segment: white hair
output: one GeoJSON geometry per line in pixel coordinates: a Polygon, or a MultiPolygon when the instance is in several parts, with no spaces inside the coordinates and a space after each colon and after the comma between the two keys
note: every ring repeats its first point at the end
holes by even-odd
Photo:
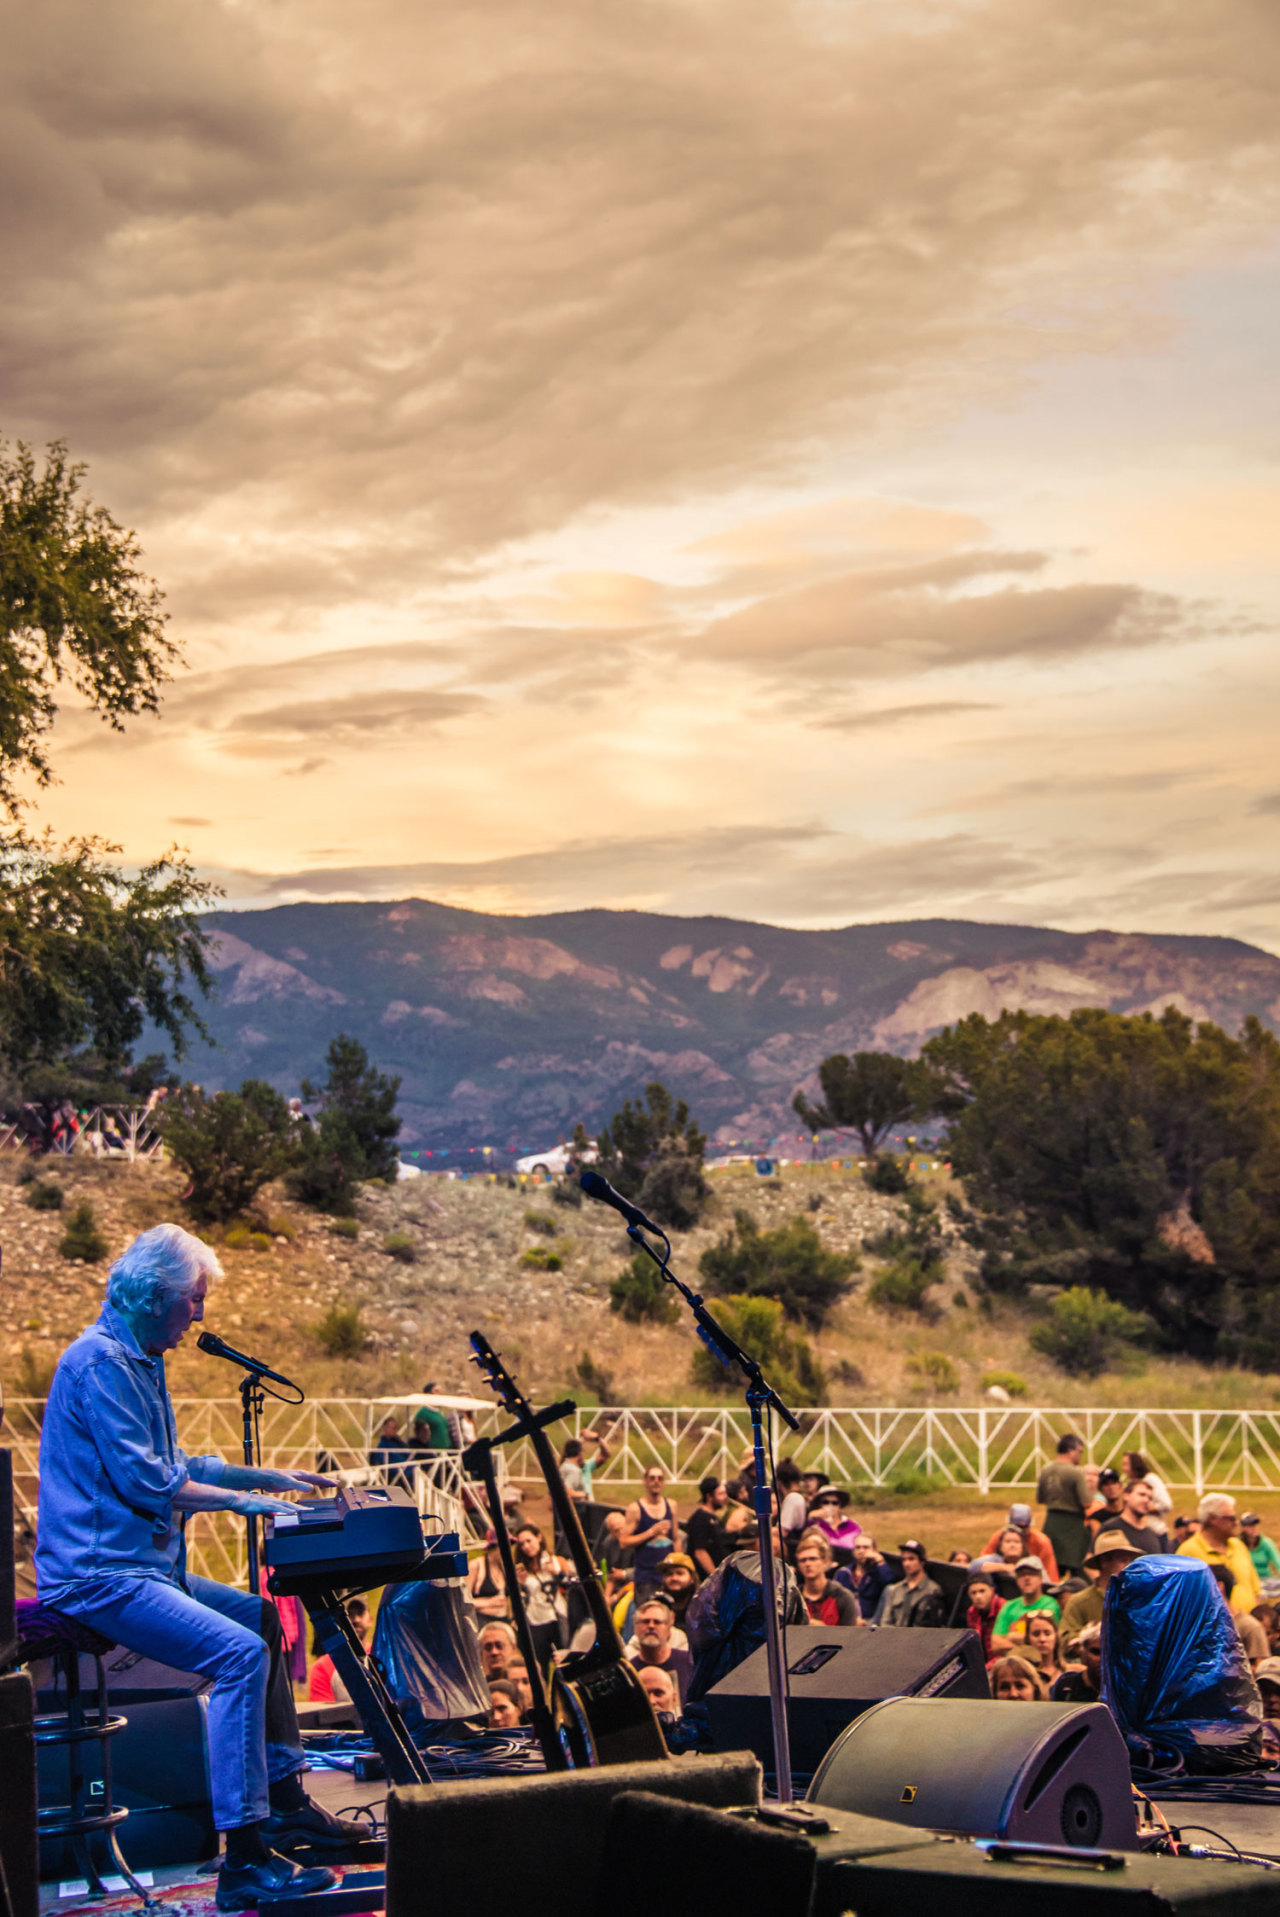
{"type": "Polygon", "coordinates": [[[161,1299],[192,1291],[202,1274],[209,1279],[222,1275],[221,1264],[211,1247],[181,1227],[172,1223],[159,1225],[139,1234],[111,1266],[105,1301],[126,1315],[148,1314],[161,1299]]]}
{"type": "Polygon", "coordinates": [[[1229,1495],[1219,1493],[1206,1495],[1200,1502],[1198,1509],[1198,1516],[1201,1522],[1222,1515],[1235,1515],[1235,1498],[1229,1495]]]}

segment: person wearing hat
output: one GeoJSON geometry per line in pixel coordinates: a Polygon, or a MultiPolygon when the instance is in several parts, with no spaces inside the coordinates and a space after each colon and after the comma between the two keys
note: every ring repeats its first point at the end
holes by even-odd
{"type": "Polygon", "coordinates": [[[841,1562],[848,1562],[855,1538],[861,1533],[862,1527],[856,1520],[846,1514],[850,1501],[849,1493],[841,1488],[828,1484],[821,1489],[810,1506],[806,1529],[816,1529],[832,1547],[841,1562]]]}
{"type": "Polygon", "coordinates": [[[1035,1528],[1032,1522],[1033,1513],[1029,1504],[1018,1502],[1010,1506],[1006,1525],[997,1528],[981,1551],[975,1555],[981,1559],[1000,1557],[1000,1541],[1005,1531],[1013,1527],[1021,1534],[1023,1548],[1021,1554],[1037,1556],[1043,1564],[1047,1583],[1055,1584],[1060,1581],[1058,1564],[1051,1541],[1046,1533],[1035,1528]]]}
{"type": "Polygon", "coordinates": [[[1272,1721],[1280,1720],[1280,1657],[1268,1656],[1259,1662],[1254,1673],[1262,1700],[1264,1717],[1272,1721]]]}
{"type": "Polygon", "coordinates": [[[1007,1640],[1025,1637],[1025,1619],[1033,1613],[1040,1612],[1049,1614],[1056,1626],[1060,1617],[1060,1608],[1056,1600],[1044,1591],[1044,1572],[1040,1558],[1029,1555],[1018,1561],[1013,1570],[1020,1595],[1003,1603],[996,1617],[994,1638],[1007,1640]]]}
{"type": "Polygon", "coordinates": [[[1280,1578],[1280,1554],[1272,1540],[1261,1533],[1261,1518],[1258,1513],[1250,1511],[1241,1515],[1240,1524],[1241,1539],[1250,1556],[1260,1580],[1280,1578]]]}
{"type": "Polygon", "coordinates": [[[1119,1472],[1111,1467],[1104,1467],[1097,1475],[1097,1496],[1090,1504],[1086,1512],[1086,1524],[1095,1538],[1099,1530],[1112,1528],[1112,1521],[1123,1516],[1123,1483],[1119,1472]]]}
{"type": "Polygon", "coordinates": [[[1060,1623],[1060,1638],[1064,1645],[1069,1644],[1088,1624],[1101,1622],[1106,1588],[1111,1578],[1144,1553],[1121,1530],[1110,1528],[1099,1535],[1083,1566],[1085,1572],[1096,1576],[1096,1581],[1072,1596],[1063,1608],[1060,1623]]]}
{"type": "Polygon", "coordinates": [[[980,1568],[971,1571],[966,1586],[966,1602],[965,1625],[979,1636],[984,1662],[989,1662],[993,1655],[992,1640],[999,1607],[999,1601],[992,1572],[980,1568]]]}
{"type": "Polygon", "coordinates": [[[677,1624],[682,1624],[685,1613],[700,1582],[694,1560],[686,1552],[672,1552],[657,1566],[662,1592],[671,1602],[677,1624]]]}
{"type": "Polygon", "coordinates": [[[897,1548],[902,1564],[903,1577],[885,1588],[875,1619],[876,1624],[904,1627],[933,1627],[945,1625],[946,1603],[940,1586],[926,1574],[926,1548],[919,1539],[907,1539],[897,1548]]]}

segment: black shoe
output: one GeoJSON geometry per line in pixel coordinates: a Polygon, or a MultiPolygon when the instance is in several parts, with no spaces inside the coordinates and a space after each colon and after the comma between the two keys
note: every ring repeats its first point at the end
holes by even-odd
{"type": "Polygon", "coordinates": [[[299,1896],[330,1889],[338,1882],[334,1872],[324,1867],[301,1869],[285,1857],[270,1850],[266,1862],[234,1866],[224,1861],[218,1875],[215,1901],[218,1911],[234,1912],[257,1908],[279,1898],[299,1896]]]}
{"type": "Polygon", "coordinates": [[[370,1837],[370,1828],[362,1824],[341,1820],[308,1798],[299,1809],[285,1812],[270,1812],[261,1825],[263,1840],[271,1848],[288,1856],[299,1851],[318,1850],[328,1853],[348,1850],[370,1837]]]}

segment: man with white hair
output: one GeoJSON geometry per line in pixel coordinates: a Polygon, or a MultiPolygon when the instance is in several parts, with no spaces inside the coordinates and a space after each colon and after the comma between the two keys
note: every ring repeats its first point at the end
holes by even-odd
{"type": "Polygon", "coordinates": [[[1177,1554],[1198,1558],[1209,1565],[1224,1565],[1232,1572],[1235,1581],[1227,1600],[1233,1612],[1248,1613],[1261,1601],[1260,1582],[1248,1550],[1236,1533],[1237,1521],[1234,1497],[1224,1494],[1209,1494],[1201,1500],[1198,1511],[1200,1530],[1179,1547],[1177,1554]]]}
{"type": "Polygon", "coordinates": [[[187,1512],[228,1511],[249,1515],[291,1511],[292,1506],[269,1494],[328,1485],[318,1474],[253,1469],[211,1456],[189,1457],[178,1447],[163,1358],[202,1317],[208,1284],[222,1271],[212,1248],[178,1226],[167,1223],[140,1234],[112,1266],[102,1315],[63,1354],[52,1382],[41,1435],[36,1575],[40,1603],[77,1619],[127,1649],[214,1680],[207,1700],[213,1819],[227,1840],[215,1898],[219,1910],[244,1910],[277,1897],[327,1889],[336,1881],[328,1868],[299,1869],[284,1852],[301,1849],[342,1850],[361,1833],[311,1803],[301,1786],[304,1759],[275,1606],[259,1597],[187,1573],[183,1526],[187,1512]]]}

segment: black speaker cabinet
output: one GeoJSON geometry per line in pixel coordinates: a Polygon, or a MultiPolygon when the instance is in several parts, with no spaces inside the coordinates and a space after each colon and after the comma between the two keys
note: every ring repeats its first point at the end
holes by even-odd
{"type": "Polygon", "coordinates": [[[897,1698],[869,1709],[840,1736],[812,1780],[808,1801],[927,1830],[1021,1842],[1129,1851],[1136,1848],[1136,1826],[1127,1749],[1106,1706],[982,1701],[953,1698],[897,1698]]]}
{"type": "Polygon", "coordinates": [[[33,1723],[33,1696],[28,1673],[21,1671],[0,1677],[0,1867],[12,1917],[37,1917],[39,1898],[37,1874],[36,1775],[33,1723]]]}
{"type": "MultiPolygon", "coordinates": [[[[203,1692],[137,1703],[112,1690],[111,1708],[127,1717],[127,1727],[111,1739],[113,1803],[127,1807],[130,1815],[117,1829],[122,1854],[133,1869],[152,1869],[205,1860],[217,1854],[218,1836],[212,1818],[206,1719],[207,1705],[203,1692]]],[[[41,1801],[67,1803],[67,1752],[45,1746],[39,1753],[38,1776],[41,1801]]],[[[40,1846],[40,1873],[42,1882],[79,1874],[69,1843],[47,1839],[40,1846]]],[[[96,1744],[83,1747],[89,1779],[98,1777],[96,1744]]],[[[101,1796],[101,1787],[90,1783],[91,1802],[101,1796]]],[[[41,1708],[50,1708],[53,1693],[41,1695],[41,1708]]]]}
{"type": "Polygon", "coordinates": [[[1057,1856],[1029,1855],[1018,1848],[959,1842],[835,1863],[825,1883],[820,1876],[813,1917],[832,1917],[855,1909],[858,1917],[904,1917],[904,1913],[929,1912],[931,1917],[1107,1917],[1273,1917],[1280,1917],[1280,1873],[1242,1864],[1114,1851],[1093,1854],[1058,1850],[1057,1856]]]}
{"type": "Polygon", "coordinates": [[[13,1498],[12,1453],[6,1448],[0,1448],[0,1664],[7,1661],[13,1650],[16,1638],[15,1612],[14,1502],[13,1498]]]}
{"type": "MultiPolygon", "coordinates": [[[[872,1704],[894,1696],[990,1698],[990,1691],[978,1637],[969,1630],[801,1626],[789,1628],[786,1641],[789,1695],[788,1718],[793,1773],[810,1776],[840,1733],[872,1704]]],[[[773,1762],[766,1648],[762,1647],[722,1679],[707,1695],[706,1706],[715,1743],[721,1749],[751,1749],[771,1771],[773,1762]]]]}

